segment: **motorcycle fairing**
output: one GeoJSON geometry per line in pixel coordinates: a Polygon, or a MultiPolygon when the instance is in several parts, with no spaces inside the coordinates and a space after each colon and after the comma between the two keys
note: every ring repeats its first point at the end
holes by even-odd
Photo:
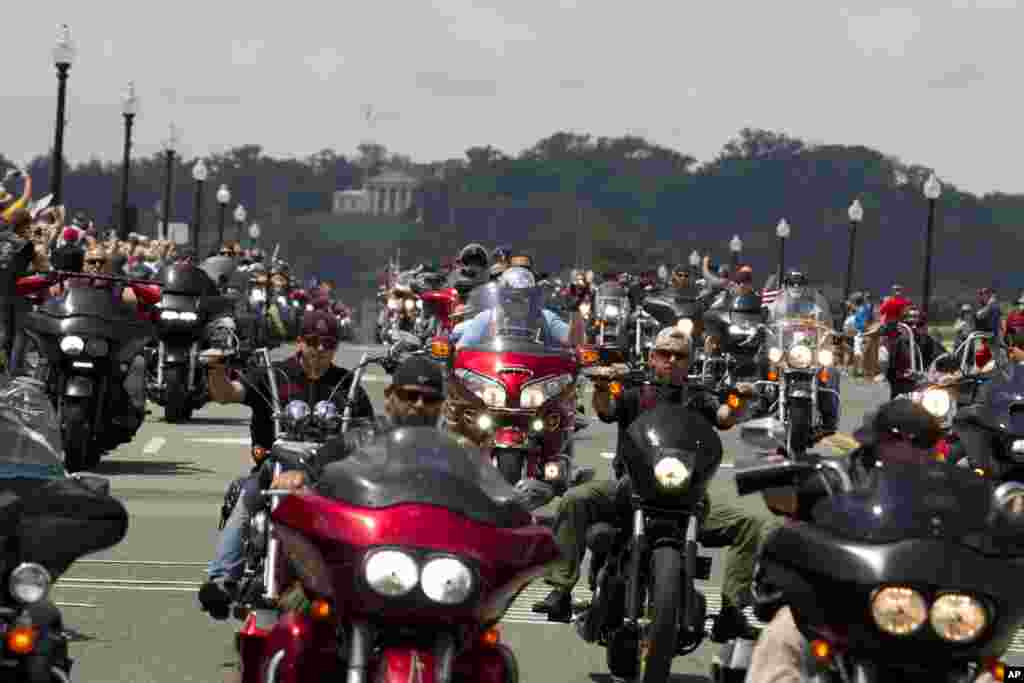
{"type": "Polygon", "coordinates": [[[515,345],[523,351],[512,350],[513,344],[502,344],[499,351],[495,345],[490,345],[495,350],[489,350],[482,345],[458,349],[455,355],[454,368],[469,370],[484,377],[497,381],[503,385],[507,393],[508,407],[519,407],[518,395],[526,385],[539,380],[548,379],[567,374],[572,375],[576,372],[575,362],[570,352],[541,352],[536,345],[515,345]]]}
{"type": "Polygon", "coordinates": [[[216,284],[205,271],[188,263],[178,263],[168,266],[161,272],[158,279],[164,292],[194,296],[217,295],[218,291],[216,284]]]}
{"type": "Polygon", "coordinates": [[[50,299],[34,312],[28,313],[25,317],[26,326],[39,334],[55,337],[74,335],[85,337],[100,337],[122,343],[128,340],[153,336],[153,326],[151,322],[139,320],[134,307],[114,300],[110,289],[96,289],[89,287],[70,287],[64,296],[50,299]]]}

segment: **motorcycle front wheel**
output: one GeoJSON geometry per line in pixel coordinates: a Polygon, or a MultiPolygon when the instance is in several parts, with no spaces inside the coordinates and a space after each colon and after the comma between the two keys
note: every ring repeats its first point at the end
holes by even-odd
{"type": "Polygon", "coordinates": [[[165,383],[166,381],[165,420],[169,423],[180,423],[188,421],[191,416],[190,399],[187,388],[187,366],[174,366],[167,368],[165,383]]]}
{"type": "Polygon", "coordinates": [[[91,464],[90,449],[93,449],[91,427],[87,404],[84,400],[65,399],[62,408],[61,433],[63,444],[65,469],[71,473],[83,470],[91,464]]]}
{"type": "Polygon", "coordinates": [[[678,549],[670,546],[662,546],[653,551],[648,613],[650,621],[641,639],[639,651],[640,661],[640,675],[638,680],[644,683],[663,683],[669,679],[672,662],[677,650],[683,586],[683,560],[678,549]]]}
{"type": "Polygon", "coordinates": [[[508,449],[496,450],[494,454],[496,465],[503,477],[509,484],[514,486],[521,479],[525,456],[524,452],[508,449]]]}

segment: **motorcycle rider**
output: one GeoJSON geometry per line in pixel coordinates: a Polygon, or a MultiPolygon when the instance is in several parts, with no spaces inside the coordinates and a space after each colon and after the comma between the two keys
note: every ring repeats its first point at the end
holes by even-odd
{"type": "MultiPolygon", "coordinates": [[[[662,330],[657,336],[649,360],[654,382],[613,394],[609,378],[594,378],[593,408],[603,422],[618,424],[617,454],[612,464],[618,479],[625,473],[620,453],[629,427],[641,413],[663,401],[687,403],[720,429],[731,429],[736,419],[728,405],[719,405],[705,393],[690,397],[686,388],[692,339],[671,326],[662,330]]],[[[714,624],[712,638],[719,642],[742,635],[751,637],[751,629],[741,609],[749,600],[749,587],[752,580],[756,553],[765,534],[778,523],[773,517],[754,515],[728,505],[709,501],[708,511],[701,525],[699,541],[709,547],[730,546],[725,560],[722,608],[714,624]]],[[[549,573],[545,581],[554,588],[544,600],[533,605],[534,612],[546,613],[552,621],[568,621],[572,613],[571,592],[579,578],[580,566],[585,550],[584,540],[587,527],[601,521],[613,522],[616,518],[615,498],[618,482],[613,480],[591,482],[569,490],[559,503],[554,530],[563,558],[549,573]]],[[[753,388],[743,387],[743,393],[749,393],[753,388]]]]}
{"type": "Polygon", "coordinates": [[[978,308],[975,313],[975,331],[993,335],[993,341],[997,341],[1000,327],[1001,312],[996,293],[990,288],[983,288],[978,290],[978,308]]]}
{"type": "MultiPolygon", "coordinates": [[[[935,458],[935,446],[942,432],[938,419],[932,416],[922,407],[908,400],[896,400],[882,406],[876,413],[866,416],[863,427],[853,434],[860,446],[848,456],[848,469],[855,487],[861,485],[869,475],[867,471],[877,463],[895,462],[904,464],[925,463],[935,458]]],[[[790,609],[783,606],[762,631],[754,648],[749,671],[746,679],[747,683],[798,683],[805,680],[805,665],[808,643],[797,627],[790,609]]],[[[806,497],[800,496],[800,508],[820,500],[820,493],[814,492],[806,497]]],[[[988,673],[983,673],[973,683],[995,683],[995,679],[988,673]]],[[[792,496],[795,500],[799,495],[793,492],[792,496]]]]}
{"type": "Polygon", "coordinates": [[[18,368],[25,340],[19,324],[19,317],[28,311],[30,307],[25,298],[17,294],[17,279],[30,271],[35,252],[34,246],[31,241],[19,238],[12,230],[2,230],[0,234],[0,349],[9,373],[13,373],[18,368]]]}
{"type": "MultiPolygon", "coordinates": [[[[545,324],[547,337],[565,346],[575,346],[583,342],[584,334],[582,319],[578,316],[572,325],[568,324],[551,311],[544,309],[542,313],[545,324]]],[[[479,342],[486,334],[487,327],[491,322],[493,314],[491,310],[478,312],[471,320],[460,323],[453,328],[450,338],[458,348],[479,342]]],[[[506,270],[499,279],[499,286],[511,289],[527,289],[535,286],[536,282],[532,273],[524,267],[516,266],[506,270]]]]}
{"type": "MultiPolygon", "coordinates": [[[[371,439],[376,434],[395,426],[437,426],[440,417],[444,400],[442,372],[437,365],[424,358],[412,357],[402,363],[392,375],[392,384],[385,389],[385,416],[374,419],[372,426],[357,428],[327,442],[318,452],[315,458],[307,463],[316,475],[328,464],[342,459],[371,439]]],[[[232,597],[233,585],[240,578],[243,567],[243,530],[250,513],[243,501],[243,491],[259,486],[259,460],[252,473],[238,482],[238,497],[227,515],[217,544],[215,557],[208,568],[208,581],[199,590],[199,599],[204,609],[215,619],[226,619],[232,597]]],[[[296,490],[307,484],[307,474],[300,470],[286,470],[271,481],[270,488],[296,490]]],[[[346,395],[347,391],[339,390],[337,394],[346,395]]],[[[372,410],[364,417],[373,417],[372,410]]]]}

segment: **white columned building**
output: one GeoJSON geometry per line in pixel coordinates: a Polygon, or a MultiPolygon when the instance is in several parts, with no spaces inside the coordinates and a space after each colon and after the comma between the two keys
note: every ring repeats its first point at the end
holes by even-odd
{"type": "Polygon", "coordinates": [[[401,215],[413,206],[415,191],[420,184],[419,179],[403,171],[389,170],[367,180],[363,189],[336,191],[333,198],[333,213],[353,213],[377,215],[401,215]]]}

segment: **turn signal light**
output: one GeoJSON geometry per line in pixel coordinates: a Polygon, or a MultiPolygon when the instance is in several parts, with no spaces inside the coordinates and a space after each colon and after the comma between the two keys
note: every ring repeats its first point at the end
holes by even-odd
{"type": "Polygon", "coordinates": [[[254,446],[252,449],[252,460],[257,464],[261,464],[266,457],[268,453],[268,449],[264,447],[260,446],[254,446]]]}
{"type": "Polygon", "coordinates": [[[19,626],[8,632],[6,639],[7,649],[14,654],[23,655],[30,654],[34,649],[37,634],[34,627],[26,626],[19,626]]]}
{"type": "Polygon", "coordinates": [[[580,353],[582,365],[595,365],[599,360],[599,355],[596,350],[589,348],[582,348],[580,353]]]}
{"type": "Polygon", "coordinates": [[[431,355],[437,358],[447,358],[450,354],[450,346],[447,340],[440,338],[435,338],[431,343],[431,355]]]}
{"type": "Polygon", "coordinates": [[[500,634],[500,629],[497,627],[492,627],[483,633],[480,638],[481,645],[493,647],[499,644],[501,639],[500,634]]]}
{"type": "Polygon", "coordinates": [[[768,372],[767,377],[768,381],[777,381],[778,379],[778,374],[776,371],[772,370],[768,372]]]}
{"type": "Polygon", "coordinates": [[[730,408],[734,409],[738,409],[741,405],[741,401],[738,395],[734,394],[729,394],[727,397],[727,404],[730,408]]]}
{"type": "Polygon", "coordinates": [[[823,383],[827,383],[830,378],[830,374],[827,368],[822,368],[819,372],[818,377],[819,381],[823,383]]]}
{"type": "Polygon", "coordinates": [[[314,619],[324,621],[332,616],[332,610],[330,604],[326,601],[321,599],[317,599],[312,602],[310,608],[310,616],[314,619]]]}
{"type": "Polygon", "coordinates": [[[1001,682],[1005,681],[1006,675],[1006,664],[994,658],[987,658],[983,663],[986,669],[992,676],[995,680],[1001,682]]]}
{"type": "Polygon", "coordinates": [[[987,476],[987,472],[984,469],[980,468],[975,468],[974,471],[976,475],[983,477],[987,476]]]}
{"type": "Polygon", "coordinates": [[[831,645],[827,641],[821,640],[814,640],[811,644],[811,651],[814,657],[820,662],[826,662],[830,661],[833,653],[831,645]]]}
{"type": "Polygon", "coordinates": [[[621,382],[611,382],[609,386],[609,391],[613,397],[618,398],[622,394],[624,390],[623,386],[621,382]]]}

